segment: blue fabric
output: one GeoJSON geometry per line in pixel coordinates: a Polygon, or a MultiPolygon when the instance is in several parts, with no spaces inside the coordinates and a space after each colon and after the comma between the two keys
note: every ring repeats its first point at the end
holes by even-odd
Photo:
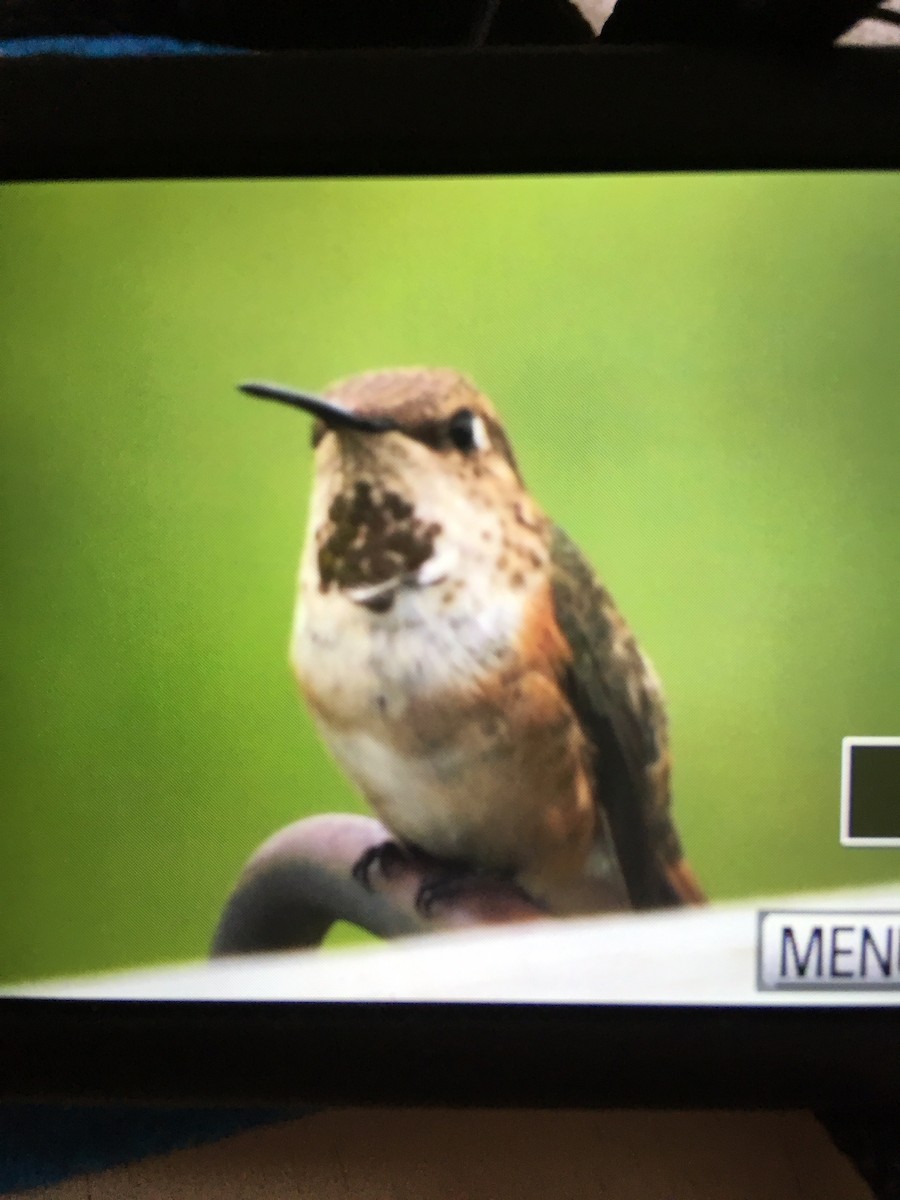
{"type": "Polygon", "coordinates": [[[55,1183],[79,1173],[104,1170],[155,1155],[227,1138],[243,1130],[307,1115],[310,1110],[275,1108],[190,1108],[16,1104],[0,1104],[0,1194],[55,1183]]]}
{"type": "Polygon", "coordinates": [[[0,56],[23,57],[38,55],[56,55],[101,58],[147,56],[167,56],[209,54],[238,54],[250,52],[236,48],[181,41],[174,38],[158,36],[115,35],[111,36],[67,36],[25,37],[0,40],[0,56]]]}

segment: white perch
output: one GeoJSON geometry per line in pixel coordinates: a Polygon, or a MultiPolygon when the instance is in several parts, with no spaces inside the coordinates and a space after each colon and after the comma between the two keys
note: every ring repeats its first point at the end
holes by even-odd
{"type": "Polygon", "coordinates": [[[130,971],[88,978],[56,980],[4,989],[7,995],[91,999],[286,1001],[434,1001],[543,1002],[708,1005],[769,1005],[900,1004],[900,990],[887,988],[762,991],[757,988],[759,911],[764,910],[824,910],[842,913],[892,913],[900,952],[900,883],[877,887],[647,913],[529,923],[404,938],[379,945],[261,955],[130,971]]]}

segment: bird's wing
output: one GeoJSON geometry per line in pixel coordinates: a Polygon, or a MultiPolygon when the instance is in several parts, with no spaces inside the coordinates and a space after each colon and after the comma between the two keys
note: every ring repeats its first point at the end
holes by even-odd
{"type": "Polygon", "coordinates": [[[561,530],[554,526],[551,543],[554,606],[557,622],[573,653],[562,682],[591,748],[596,800],[602,806],[631,900],[636,909],[702,901],[703,895],[683,858],[679,839],[671,816],[666,712],[658,680],[612,600],[573,541],[561,530]]]}

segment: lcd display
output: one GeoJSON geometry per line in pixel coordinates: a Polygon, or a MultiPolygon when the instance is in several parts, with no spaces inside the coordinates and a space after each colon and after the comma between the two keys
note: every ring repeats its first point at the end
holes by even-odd
{"type": "MultiPolygon", "coordinates": [[[[2,490],[0,982],[26,994],[363,1000],[368,998],[788,1003],[892,1003],[900,983],[900,758],[898,294],[900,176],[896,173],[119,182],[10,185],[0,191],[2,490]],[[404,851],[437,859],[449,875],[378,931],[412,935],[386,942],[339,918],[317,948],[205,961],[244,865],[280,829],[324,813],[379,818],[404,851]],[[448,729],[465,688],[481,689],[479,770],[464,772],[448,729]],[[313,417],[236,388],[249,379],[332,397],[312,449],[313,417]],[[552,577],[562,555],[543,513],[570,536],[607,591],[594,593],[577,568],[564,595],[552,577]],[[371,422],[352,436],[377,447],[356,476],[337,452],[336,405],[371,422]],[[541,688],[489,690],[485,679],[531,646],[541,688]],[[654,779],[648,800],[623,786],[633,736],[654,779]],[[310,537],[315,574],[296,617],[300,549],[310,537]],[[472,877],[491,927],[459,918],[472,877]],[[430,742],[422,707],[432,677],[443,723],[430,742]],[[518,751],[490,767],[497,728],[518,751]],[[347,389],[329,386],[371,372],[396,372],[347,389]],[[591,616],[607,592],[609,639],[591,616]],[[633,652],[621,616],[646,657],[606,667],[633,652]],[[324,491],[309,514],[315,472],[324,491]]],[[[391,863],[372,855],[365,873],[349,852],[324,864],[323,911],[332,882],[391,899],[391,863]]],[[[224,949],[280,950],[304,922],[286,902],[276,934],[224,949]]]]}

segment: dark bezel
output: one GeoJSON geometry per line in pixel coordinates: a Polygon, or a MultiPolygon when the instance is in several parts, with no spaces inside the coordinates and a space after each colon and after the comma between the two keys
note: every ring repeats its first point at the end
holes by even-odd
{"type": "Polygon", "coordinates": [[[232,57],[89,60],[58,58],[0,60],[0,174],[8,179],[317,175],[606,171],[873,169],[897,167],[900,156],[900,52],[850,49],[764,56],[736,52],[590,46],[576,49],[457,50],[255,54],[232,57]]]}
{"type": "MultiPolygon", "coordinates": [[[[106,61],[66,59],[0,60],[0,170],[8,180],[532,172],[855,169],[900,169],[900,53],[851,50],[765,57],[731,52],[585,47],[577,50],[350,52],[106,61]]],[[[564,1006],[137,1003],[6,999],[0,1001],[0,1095],[7,1097],[237,1102],[631,1105],[835,1106],[896,1102],[900,1063],[897,1009],[564,1006]]]]}

